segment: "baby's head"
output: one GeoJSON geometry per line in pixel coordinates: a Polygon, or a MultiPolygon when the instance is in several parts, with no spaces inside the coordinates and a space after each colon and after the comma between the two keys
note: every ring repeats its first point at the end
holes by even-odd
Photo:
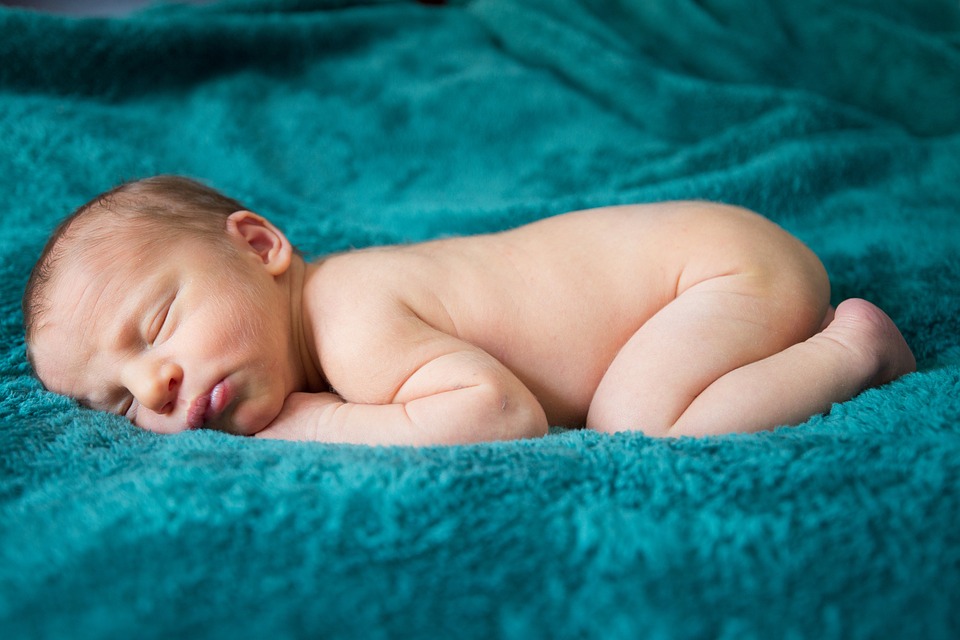
{"type": "Polygon", "coordinates": [[[267,220],[247,210],[240,203],[194,181],[174,176],[160,176],[122,185],[80,207],[56,228],[31,274],[23,299],[23,314],[29,360],[47,389],[76,398],[86,406],[124,415],[141,427],[164,434],[205,426],[245,434],[256,433],[277,416],[287,395],[301,385],[303,375],[292,333],[297,296],[292,294],[292,266],[300,260],[284,235],[267,220]]]}

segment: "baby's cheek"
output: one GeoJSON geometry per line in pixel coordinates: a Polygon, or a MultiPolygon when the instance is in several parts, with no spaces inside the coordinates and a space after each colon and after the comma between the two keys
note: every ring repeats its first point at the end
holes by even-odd
{"type": "Polygon", "coordinates": [[[238,347],[242,347],[246,345],[255,345],[262,342],[266,328],[263,321],[255,314],[247,315],[239,313],[232,313],[225,325],[225,336],[229,337],[238,347]]]}

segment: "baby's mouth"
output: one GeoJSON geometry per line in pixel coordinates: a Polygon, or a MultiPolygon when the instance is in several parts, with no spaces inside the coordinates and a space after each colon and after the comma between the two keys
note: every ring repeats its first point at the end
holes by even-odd
{"type": "Polygon", "coordinates": [[[203,428],[205,424],[219,416],[232,400],[233,392],[226,379],[215,384],[208,392],[196,398],[190,405],[187,416],[187,426],[190,430],[203,428]]]}

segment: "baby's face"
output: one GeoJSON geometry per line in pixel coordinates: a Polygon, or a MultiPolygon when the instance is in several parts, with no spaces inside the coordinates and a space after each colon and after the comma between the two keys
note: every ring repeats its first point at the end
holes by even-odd
{"type": "Polygon", "coordinates": [[[289,305],[273,277],[259,269],[255,258],[239,253],[226,260],[198,238],[151,245],[138,242],[109,248],[104,255],[86,261],[67,255],[60,264],[51,289],[50,306],[32,343],[37,374],[49,389],[76,398],[87,406],[125,416],[142,428],[163,434],[204,427],[250,436],[274,420],[297,380],[290,344],[289,305]]]}

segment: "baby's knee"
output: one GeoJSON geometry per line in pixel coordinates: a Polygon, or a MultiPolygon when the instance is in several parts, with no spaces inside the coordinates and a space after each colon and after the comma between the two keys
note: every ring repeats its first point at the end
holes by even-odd
{"type": "Polygon", "coordinates": [[[669,435],[669,431],[678,417],[687,409],[693,397],[686,397],[683,389],[679,389],[668,383],[654,387],[653,393],[643,394],[643,388],[649,386],[649,381],[637,380],[625,377],[613,376],[605,379],[595,392],[589,406],[585,422],[587,428],[598,432],[611,434],[626,431],[639,431],[651,437],[663,437],[669,435]]]}

